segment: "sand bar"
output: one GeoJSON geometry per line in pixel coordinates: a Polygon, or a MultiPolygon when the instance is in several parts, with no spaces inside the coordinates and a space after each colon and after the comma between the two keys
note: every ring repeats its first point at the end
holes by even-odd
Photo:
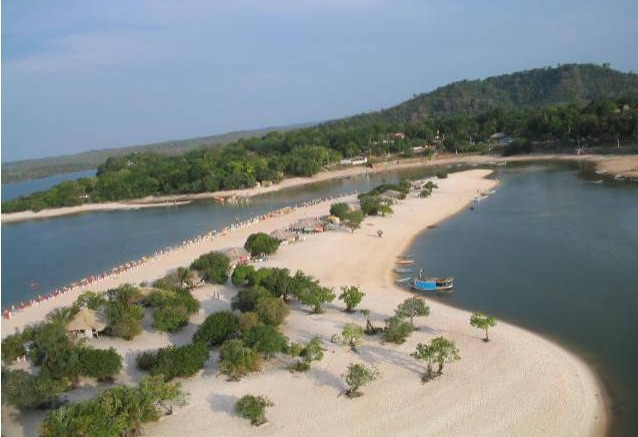
{"type": "Polygon", "coordinates": [[[323,171],[311,177],[294,177],[285,179],[279,183],[264,187],[180,195],[162,196],[152,196],[124,201],[82,205],[74,207],[44,209],[38,212],[29,211],[1,214],[0,218],[2,223],[17,222],[27,220],[50,218],[81,213],[135,209],[153,207],[165,207],[186,204],[193,201],[202,200],[221,199],[236,196],[240,198],[248,198],[289,188],[335,179],[346,178],[366,174],[372,174],[390,171],[423,167],[456,164],[483,164],[507,162],[543,161],[552,160],[575,161],[588,161],[604,165],[603,169],[611,175],[623,175],[629,178],[638,178],[638,174],[633,174],[638,168],[638,156],[632,155],[619,156],[611,155],[569,155],[545,154],[543,155],[527,155],[508,157],[497,157],[486,155],[441,155],[435,159],[425,158],[415,158],[396,160],[378,163],[372,169],[361,166],[352,167],[331,171],[323,171]]]}
{"type": "MultiPolygon", "coordinates": [[[[494,436],[513,435],[536,436],[599,436],[604,434],[607,419],[602,390],[592,372],[580,359],[548,340],[512,325],[501,323],[491,332],[492,342],[486,344],[481,341],[481,332],[469,328],[469,313],[431,301],[432,316],[415,322],[419,328],[404,345],[382,345],[377,338],[368,338],[356,354],[327,340],[347,322],[365,323],[361,316],[342,313],[343,303],[334,301],[322,315],[311,315],[295,305],[281,330],[293,341],[306,340],[317,334],[324,338],[327,350],[324,359],[305,375],[293,375],[285,369],[283,359],[271,361],[263,371],[234,384],[219,376],[215,352],[200,375],[183,381],[184,388],[189,394],[189,404],[159,422],[144,427],[145,436],[181,436],[202,435],[214,430],[215,435],[306,436],[494,436]],[[409,356],[415,345],[440,335],[456,340],[463,360],[447,367],[443,377],[424,385],[419,382],[420,364],[409,356]],[[365,389],[364,397],[352,400],[338,395],[343,389],[340,377],[348,363],[356,361],[376,363],[383,377],[365,389]],[[248,393],[268,395],[276,405],[267,413],[271,422],[257,430],[232,412],[236,398],[248,393]]],[[[398,254],[403,253],[418,233],[467,207],[478,190],[494,188],[497,182],[484,178],[489,171],[472,170],[454,174],[438,182],[440,188],[428,199],[409,198],[397,205],[393,216],[368,218],[354,234],[336,231],[310,237],[304,242],[281,248],[266,264],[304,270],[331,286],[358,284],[367,294],[361,307],[369,308],[377,326],[392,314],[396,304],[412,294],[395,286],[391,272],[398,254]],[[381,239],[375,233],[379,229],[385,231],[381,239]]],[[[315,216],[328,212],[327,201],[259,224],[173,253],[91,288],[105,289],[124,282],[136,283],[156,278],[210,250],[242,244],[249,233],[277,229],[301,217],[315,216]]],[[[174,335],[146,332],[132,341],[101,339],[95,347],[115,346],[126,359],[128,372],[120,377],[120,382],[133,382],[141,376],[132,363],[137,352],[173,343],[184,344],[208,312],[228,307],[235,290],[231,287],[217,288],[222,300],[212,298],[211,286],[194,291],[204,309],[181,334],[174,335]]],[[[3,335],[41,318],[56,305],[69,305],[76,296],[66,296],[22,311],[11,320],[2,320],[3,335]]],[[[5,416],[4,435],[29,435],[41,417],[36,414],[22,418],[19,424],[5,416]]]]}

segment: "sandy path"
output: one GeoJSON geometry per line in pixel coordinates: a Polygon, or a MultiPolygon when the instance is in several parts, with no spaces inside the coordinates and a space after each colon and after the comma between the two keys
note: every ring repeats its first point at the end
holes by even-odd
{"type": "MultiPolygon", "coordinates": [[[[217,375],[217,359],[215,353],[201,375],[183,382],[185,390],[190,393],[188,405],[162,421],[145,426],[145,434],[155,436],[182,436],[201,435],[211,432],[225,436],[318,436],[335,435],[358,436],[494,436],[513,435],[536,436],[601,436],[606,423],[602,392],[591,371],[577,358],[553,343],[516,327],[501,323],[492,332],[493,341],[486,345],[480,339],[482,333],[469,328],[469,313],[431,301],[431,317],[415,320],[419,330],[403,345],[381,345],[378,338],[368,338],[357,355],[328,341],[347,321],[364,322],[360,315],[345,315],[341,302],[333,302],[322,315],[311,315],[296,306],[282,328],[292,341],[305,340],[317,334],[324,338],[327,351],[324,359],[304,375],[294,375],[285,370],[283,359],[273,361],[261,372],[234,384],[217,375]],[[424,342],[439,334],[454,339],[461,350],[462,361],[448,366],[443,377],[424,385],[419,381],[420,364],[408,355],[418,341],[424,342]],[[367,387],[363,397],[351,401],[338,394],[343,390],[340,376],[352,361],[374,362],[382,372],[382,379],[367,387]],[[268,395],[276,405],[268,412],[269,424],[256,430],[232,412],[235,399],[248,393],[268,395]]],[[[282,248],[267,264],[310,272],[329,286],[359,284],[367,294],[362,306],[371,310],[373,319],[379,326],[410,293],[393,285],[390,271],[398,254],[404,251],[418,232],[465,208],[479,189],[491,188],[496,182],[482,178],[488,173],[482,169],[452,174],[448,179],[438,181],[440,188],[428,199],[408,198],[396,207],[392,218],[368,218],[362,228],[354,233],[334,232],[310,237],[306,242],[282,248]],[[383,239],[375,235],[378,228],[384,231],[383,239]]],[[[131,368],[134,352],[164,344],[185,342],[207,312],[226,307],[234,291],[230,288],[223,289],[221,302],[211,298],[210,287],[195,292],[204,305],[205,311],[195,316],[185,333],[170,337],[164,334],[146,333],[131,342],[101,340],[100,347],[116,346],[126,357],[131,374],[122,376],[123,381],[135,380],[139,375],[131,368]]],[[[241,244],[250,232],[274,229],[297,218],[286,216],[265,222],[210,243],[178,252],[138,270],[130,272],[113,282],[134,282],[154,278],[212,248],[241,244]]],[[[11,325],[19,326],[46,313],[43,307],[34,307],[20,320],[3,321],[3,333],[11,325]]],[[[321,204],[293,214],[311,216],[327,211],[328,204],[321,204]]],[[[6,435],[22,435],[20,428],[5,427],[6,435]]],[[[28,429],[32,429],[37,418],[26,418],[28,429]]],[[[100,284],[102,289],[115,284],[100,284]]]]}

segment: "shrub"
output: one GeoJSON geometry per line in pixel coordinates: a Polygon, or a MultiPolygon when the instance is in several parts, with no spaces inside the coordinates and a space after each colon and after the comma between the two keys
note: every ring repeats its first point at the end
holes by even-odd
{"type": "Polygon", "coordinates": [[[256,233],[250,235],[247,240],[244,246],[251,254],[251,256],[256,256],[264,254],[271,254],[277,251],[280,244],[279,240],[267,234],[263,233],[256,233]]]}
{"type": "Polygon", "coordinates": [[[144,310],[137,303],[141,300],[142,295],[139,289],[129,284],[126,284],[115,289],[111,289],[106,292],[109,299],[105,306],[105,314],[109,320],[109,330],[112,335],[129,340],[142,332],[142,321],[144,314],[144,310]]]}
{"type": "Polygon", "coordinates": [[[275,327],[267,325],[257,325],[243,333],[242,339],[245,345],[255,350],[264,355],[265,358],[269,359],[277,353],[281,353],[286,351],[288,347],[288,339],[279,332],[275,327]]]}
{"type": "Polygon", "coordinates": [[[258,286],[248,288],[239,290],[236,296],[233,297],[231,303],[231,308],[234,310],[238,310],[242,312],[255,311],[257,302],[261,298],[269,298],[273,296],[264,287],[258,286]]]}
{"type": "Polygon", "coordinates": [[[94,349],[90,348],[80,348],[79,353],[80,374],[94,378],[101,381],[111,379],[122,370],[122,359],[115,349],[111,348],[107,350],[94,349]]]}
{"type": "Polygon", "coordinates": [[[448,177],[448,175],[447,171],[444,170],[440,170],[436,172],[436,177],[440,179],[444,179],[448,177]]]}
{"type": "Polygon", "coordinates": [[[2,353],[2,360],[6,365],[10,364],[18,358],[26,354],[25,343],[26,342],[22,334],[23,333],[16,333],[8,336],[2,340],[1,355],[2,353]]]}
{"type": "Polygon", "coordinates": [[[246,312],[239,315],[239,328],[242,332],[247,330],[259,324],[259,317],[257,313],[253,312],[246,312]]]}
{"type": "Polygon", "coordinates": [[[190,267],[199,272],[205,282],[206,281],[212,283],[225,284],[228,278],[228,273],[230,265],[230,259],[225,255],[218,252],[213,252],[201,256],[192,263],[190,267]]]}
{"type": "Polygon", "coordinates": [[[235,268],[232,275],[231,279],[232,283],[236,286],[244,285],[248,280],[249,277],[255,272],[255,268],[251,265],[245,264],[247,265],[240,265],[235,268]]]}
{"type": "Polygon", "coordinates": [[[404,342],[414,330],[414,327],[412,323],[399,316],[394,316],[387,320],[386,321],[386,326],[383,333],[383,337],[385,341],[400,344],[404,342]]]}
{"type": "Polygon", "coordinates": [[[151,293],[147,298],[147,302],[155,309],[153,313],[153,326],[160,331],[164,331],[173,332],[187,325],[190,315],[198,311],[200,307],[199,302],[187,291],[178,289],[177,291],[157,290],[151,293]]]}
{"type": "Polygon", "coordinates": [[[254,309],[263,323],[274,326],[277,326],[283,322],[289,313],[289,307],[284,301],[277,297],[260,297],[257,301],[254,309]]]}
{"type": "Polygon", "coordinates": [[[193,341],[197,342],[201,342],[205,344],[215,346],[221,344],[239,329],[239,322],[237,316],[233,313],[229,311],[223,311],[210,314],[200,326],[193,336],[193,341]]]}
{"type": "Polygon", "coordinates": [[[299,343],[292,343],[289,347],[288,351],[291,356],[298,358],[294,365],[289,366],[289,370],[293,371],[302,372],[309,369],[312,361],[319,361],[323,358],[324,352],[321,340],[318,336],[314,336],[306,345],[299,343]]]}
{"type": "Polygon", "coordinates": [[[235,405],[235,411],[244,418],[250,420],[252,425],[259,426],[267,422],[265,415],[266,411],[266,408],[274,405],[268,398],[261,396],[245,395],[238,400],[235,405]]]}
{"type": "Polygon", "coordinates": [[[173,346],[160,349],[154,352],[146,352],[139,355],[136,364],[142,370],[148,370],[152,376],[163,375],[165,381],[169,381],[176,377],[181,377],[192,376],[203,367],[209,356],[205,344],[201,343],[195,343],[177,347],[173,346]]]}
{"type": "Polygon", "coordinates": [[[365,295],[360,289],[359,287],[353,286],[347,287],[343,286],[345,287],[341,287],[342,292],[339,297],[340,300],[343,300],[346,305],[346,312],[353,312],[354,308],[360,303],[365,295]]]}
{"type": "Polygon", "coordinates": [[[342,342],[345,345],[349,345],[353,352],[357,352],[357,345],[361,343],[364,335],[364,329],[357,325],[352,323],[347,323],[344,327],[341,334],[342,342]]]}
{"type": "Polygon", "coordinates": [[[243,376],[250,372],[259,370],[261,363],[258,354],[252,349],[245,346],[242,340],[235,339],[225,341],[221,347],[219,352],[220,356],[220,368],[221,372],[229,376],[230,380],[238,381],[243,376]]]}
{"type": "Polygon", "coordinates": [[[305,284],[303,288],[296,289],[295,294],[298,300],[304,305],[311,306],[313,309],[313,313],[317,314],[323,312],[322,305],[327,302],[332,302],[336,296],[330,288],[320,286],[317,281],[310,279],[310,281],[305,284]]]}
{"type": "Polygon", "coordinates": [[[13,370],[2,368],[2,404],[10,404],[20,409],[28,409],[49,407],[57,402],[59,394],[63,392],[67,387],[65,382],[61,380],[56,380],[44,375],[34,376],[22,370],[13,370]]]}
{"type": "Polygon", "coordinates": [[[102,293],[98,293],[91,291],[87,291],[78,296],[73,306],[78,309],[84,307],[86,307],[92,310],[98,310],[102,308],[106,303],[106,299],[102,293]]]}
{"type": "Polygon", "coordinates": [[[346,372],[343,376],[347,389],[345,393],[349,398],[359,397],[363,394],[359,392],[360,388],[379,378],[379,371],[373,366],[367,366],[361,363],[351,363],[348,367],[346,372]]]}
{"type": "Polygon", "coordinates": [[[86,436],[119,437],[127,435],[133,435],[140,427],[145,422],[157,421],[166,408],[171,408],[172,403],[181,404],[185,403],[182,391],[178,384],[165,384],[160,377],[146,377],[141,380],[138,387],[120,386],[105,390],[95,398],[82,402],[72,403],[49,413],[40,426],[39,433],[42,437],[73,436],[86,436]]]}

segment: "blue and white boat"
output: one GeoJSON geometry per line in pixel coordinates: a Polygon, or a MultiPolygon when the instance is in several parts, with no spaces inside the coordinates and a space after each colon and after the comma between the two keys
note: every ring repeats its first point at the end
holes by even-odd
{"type": "Polygon", "coordinates": [[[451,290],[454,286],[454,277],[445,277],[441,278],[435,277],[431,277],[433,278],[415,279],[412,288],[416,290],[423,291],[444,291],[451,290]]]}

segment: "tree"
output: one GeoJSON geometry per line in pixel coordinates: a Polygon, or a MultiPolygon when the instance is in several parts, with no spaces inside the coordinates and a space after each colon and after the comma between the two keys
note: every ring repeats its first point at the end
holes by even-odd
{"type": "Polygon", "coordinates": [[[190,268],[199,272],[204,281],[212,283],[223,284],[227,282],[230,263],[229,258],[224,254],[217,252],[210,252],[210,253],[203,255],[198,258],[191,264],[190,268]]]}
{"type": "Polygon", "coordinates": [[[426,362],[427,367],[422,379],[426,382],[443,373],[443,368],[445,363],[460,360],[459,351],[454,341],[448,340],[443,337],[437,337],[428,344],[418,343],[415,351],[410,355],[418,359],[426,362]],[[438,363],[438,367],[435,375],[432,367],[434,363],[438,363]]]}
{"type": "Polygon", "coordinates": [[[485,330],[485,336],[484,341],[489,343],[489,339],[488,332],[489,328],[496,326],[497,322],[495,317],[487,315],[481,312],[475,312],[471,315],[470,322],[471,326],[476,328],[485,330]]]}
{"type": "Polygon", "coordinates": [[[360,326],[351,323],[347,323],[344,327],[341,334],[342,338],[342,343],[345,345],[349,345],[353,352],[358,353],[357,345],[361,343],[364,335],[364,330],[360,326]]]}
{"type": "Polygon", "coordinates": [[[166,405],[181,404],[185,403],[184,395],[179,384],[168,384],[163,382],[161,377],[146,377],[141,380],[138,387],[119,386],[105,390],[92,399],[82,402],[72,403],[50,412],[40,425],[39,434],[44,437],[71,436],[85,436],[94,435],[104,437],[118,437],[136,434],[143,423],[159,420],[166,405]]]}
{"type": "Polygon", "coordinates": [[[288,347],[288,339],[279,332],[275,327],[267,325],[258,325],[242,333],[242,340],[246,346],[252,348],[262,354],[266,359],[270,359],[277,353],[282,353],[286,351],[288,347]]]}
{"type": "Polygon", "coordinates": [[[96,311],[101,309],[106,303],[103,293],[98,293],[91,291],[87,291],[78,296],[73,306],[79,310],[80,308],[85,307],[96,311]]]}
{"type": "Polygon", "coordinates": [[[350,211],[350,208],[348,204],[343,202],[339,202],[339,203],[332,204],[330,208],[330,214],[342,220],[343,219],[347,216],[350,211]]]}
{"type": "Polygon", "coordinates": [[[380,375],[378,370],[373,366],[367,366],[362,363],[352,363],[348,366],[346,374],[341,375],[344,379],[347,389],[344,394],[350,398],[360,397],[363,394],[358,390],[362,387],[376,380],[380,375]]]}
{"type": "Polygon", "coordinates": [[[229,311],[221,311],[209,315],[200,326],[193,336],[193,342],[201,342],[207,345],[215,346],[221,344],[229,338],[233,334],[239,330],[239,322],[237,316],[233,313],[229,311]]]}
{"type": "Polygon", "coordinates": [[[265,416],[267,407],[274,406],[274,404],[267,397],[261,396],[245,395],[238,400],[235,405],[235,411],[242,417],[249,420],[253,426],[259,426],[267,422],[267,420],[265,416]]]}
{"type": "Polygon", "coordinates": [[[367,335],[374,335],[378,333],[383,332],[383,328],[377,327],[375,327],[372,323],[370,319],[370,310],[368,309],[362,309],[359,311],[363,314],[366,319],[366,326],[363,332],[367,335]]]}
{"type": "Polygon", "coordinates": [[[244,312],[239,315],[239,328],[242,332],[246,331],[255,326],[259,325],[259,315],[255,312],[244,312]]]}
{"type": "Polygon", "coordinates": [[[161,331],[174,332],[188,324],[189,316],[197,312],[200,307],[200,303],[187,291],[179,288],[174,290],[154,290],[145,300],[150,306],[154,308],[153,315],[153,327],[161,331]]]}
{"type": "Polygon", "coordinates": [[[317,282],[310,286],[301,290],[297,290],[297,298],[302,304],[313,307],[312,313],[317,314],[323,312],[322,304],[334,301],[335,295],[330,288],[320,286],[317,282]]]}
{"type": "Polygon", "coordinates": [[[53,310],[47,314],[46,319],[48,322],[61,325],[62,326],[66,326],[72,319],[77,313],[77,309],[73,307],[62,307],[53,310]]]}
{"type": "Polygon", "coordinates": [[[238,381],[245,375],[250,372],[259,370],[261,363],[258,355],[253,349],[246,347],[242,340],[234,339],[225,341],[222,345],[219,352],[220,358],[220,372],[228,375],[231,380],[238,381]]]}
{"type": "Polygon", "coordinates": [[[136,363],[139,369],[149,371],[152,376],[162,375],[166,383],[176,377],[180,377],[191,376],[198,372],[209,358],[209,354],[205,344],[200,342],[195,343],[177,347],[171,346],[153,351],[144,352],[136,357],[136,363]]]}
{"type": "Polygon", "coordinates": [[[231,280],[234,286],[239,286],[244,285],[250,276],[255,272],[255,268],[251,265],[247,264],[243,264],[245,265],[240,265],[234,268],[231,280]]]}
{"type": "Polygon", "coordinates": [[[23,370],[14,370],[2,368],[2,404],[10,404],[20,409],[28,409],[49,407],[57,403],[59,394],[63,392],[67,387],[67,383],[62,380],[56,380],[44,375],[35,376],[28,373],[23,370]]]}
{"type": "Polygon", "coordinates": [[[115,336],[130,340],[142,331],[142,321],[144,314],[144,309],[137,304],[142,299],[142,295],[139,289],[129,284],[125,284],[115,289],[111,289],[106,292],[108,300],[104,308],[105,315],[109,320],[109,329],[111,334],[115,336]]]}
{"type": "Polygon", "coordinates": [[[412,356],[421,361],[425,361],[426,365],[426,369],[422,377],[422,381],[426,382],[430,380],[434,377],[433,368],[432,368],[434,361],[435,363],[436,352],[435,348],[430,344],[418,343],[415,351],[410,354],[412,356]]]}
{"type": "Polygon", "coordinates": [[[80,373],[85,376],[95,378],[99,381],[105,381],[110,380],[122,370],[122,358],[113,347],[106,350],[87,348],[80,348],[78,354],[80,369],[80,373]]]}
{"type": "Polygon", "coordinates": [[[430,314],[430,310],[429,306],[425,303],[423,299],[416,297],[412,297],[405,300],[400,304],[398,306],[395,312],[398,316],[403,317],[409,317],[412,324],[414,317],[421,316],[427,316],[430,314]]]}
{"type": "Polygon", "coordinates": [[[414,330],[414,325],[410,322],[406,321],[403,317],[399,316],[394,316],[387,320],[386,321],[386,326],[383,332],[384,341],[400,344],[406,341],[409,336],[414,330]]]}
{"type": "Polygon", "coordinates": [[[254,309],[262,322],[268,325],[277,326],[283,322],[289,313],[289,307],[283,300],[277,297],[260,297],[257,301],[254,309]]]}
{"type": "Polygon", "coordinates": [[[251,256],[268,255],[273,253],[277,251],[280,244],[279,240],[267,234],[263,233],[256,233],[250,235],[247,240],[244,246],[251,254],[251,256]]]}
{"type": "Polygon", "coordinates": [[[305,346],[301,343],[292,343],[289,348],[288,351],[291,356],[298,358],[294,365],[289,366],[289,370],[293,371],[302,372],[309,369],[312,361],[319,361],[323,358],[324,352],[321,340],[318,336],[314,336],[305,346]]]}
{"type": "Polygon", "coordinates": [[[360,303],[365,295],[358,286],[348,286],[350,287],[343,286],[341,288],[342,292],[339,296],[339,299],[344,301],[346,305],[346,312],[353,312],[355,307],[360,303]]]}
{"type": "Polygon", "coordinates": [[[359,229],[365,217],[363,212],[359,210],[355,211],[352,211],[347,214],[342,221],[345,226],[352,232],[357,229],[359,229]]]}
{"type": "Polygon", "coordinates": [[[26,350],[25,346],[26,340],[22,333],[16,333],[6,337],[6,338],[2,340],[2,347],[0,348],[2,356],[2,360],[4,364],[10,364],[18,358],[26,355],[26,350]]]}
{"type": "Polygon", "coordinates": [[[180,288],[185,288],[189,290],[195,288],[195,276],[192,270],[186,267],[178,267],[175,272],[177,277],[180,288]]]}
{"type": "Polygon", "coordinates": [[[243,312],[252,311],[256,310],[257,301],[263,298],[273,298],[272,294],[264,287],[258,285],[244,289],[240,289],[236,295],[231,299],[231,309],[243,312]]]}

